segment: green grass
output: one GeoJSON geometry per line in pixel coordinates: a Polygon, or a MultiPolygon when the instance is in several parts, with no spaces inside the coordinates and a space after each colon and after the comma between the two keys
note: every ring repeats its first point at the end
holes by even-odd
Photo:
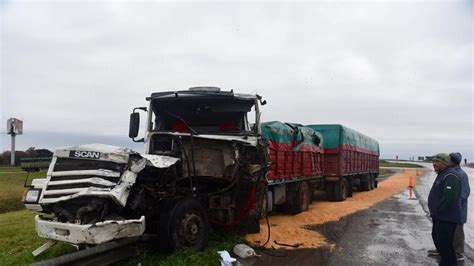
{"type": "Polygon", "coordinates": [[[46,240],[38,237],[35,230],[34,221],[35,212],[26,210],[20,210],[22,211],[17,211],[0,214],[0,265],[26,265],[46,259],[51,258],[74,251],[75,249],[71,246],[62,243],[58,244],[45,253],[36,258],[32,256],[31,252],[46,242],[46,240]]]}
{"type": "Polygon", "coordinates": [[[163,252],[155,248],[148,248],[144,250],[142,254],[127,261],[124,265],[132,266],[141,264],[142,265],[181,266],[194,265],[220,265],[220,257],[216,251],[226,250],[232,254],[233,247],[237,244],[247,243],[243,238],[229,232],[223,230],[219,230],[212,235],[208,246],[203,252],[197,252],[189,250],[180,250],[172,254],[163,253],[163,252]]]}
{"type": "Polygon", "coordinates": [[[379,175],[392,174],[396,172],[390,169],[381,168],[380,170],[379,168],[379,175]]]}
{"type": "Polygon", "coordinates": [[[16,172],[21,171],[23,170],[19,167],[13,166],[0,166],[0,172],[16,172]]]}
{"type": "MultiPolygon", "coordinates": [[[[21,201],[21,198],[25,187],[23,187],[27,173],[22,171],[20,167],[13,167],[11,172],[16,172],[11,174],[10,171],[0,171],[0,213],[24,209],[24,205],[21,201]]],[[[29,185],[33,178],[42,178],[47,176],[45,171],[40,172],[36,172],[29,175],[29,185]]]]}
{"type": "Polygon", "coordinates": [[[384,160],[380,160],[379,165],[381,167],[395,167],[412,168],[423,168],[422,166],[415,164],[411,163],[407,163],[403,162],[404,163],[392,162],[388,162],[384,160]]]}

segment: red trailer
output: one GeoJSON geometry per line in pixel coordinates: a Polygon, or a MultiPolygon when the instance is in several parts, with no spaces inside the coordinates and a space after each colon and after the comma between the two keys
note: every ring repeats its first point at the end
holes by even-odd
{"type": "Polygon", "coordinates": [[[274,205],[283,205],[284,212],[293,213],[298,213],[307,210],[313,194],[313,183],[322,180],[323,174],[323,157],[321,143],[321,135],[310,128],[299,125],[274,121],[272,122],[262,123],[262,134],[269,142],[268,152],[270,161],[270,168],[267,175],[268,185],[268,198],[267,211],[271,210],[274,205]]]}
{"type": "Polygon", "coordinates": [[[333,125],[308,125],[307,127],[311,128],[321,134],[323,138],[324,160],[324,187],[330,200],[341,201],[348,197],[352,196],[353,188],[356,187],[360,190],[368,191],[377,187],[377,179],[379,171],[379,145],[377,141],[356,131],[341,125],[335,124],[333,125]]]}

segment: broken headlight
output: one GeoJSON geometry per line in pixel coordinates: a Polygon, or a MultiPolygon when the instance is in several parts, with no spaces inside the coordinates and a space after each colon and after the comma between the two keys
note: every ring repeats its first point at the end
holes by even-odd
{"type": "Polygon", "coordinates": [[[23,201],[26,203],[37,203],[39,199],[41,193],[41,189],[36,189],[32,188],[27,191],[23,201]]]}

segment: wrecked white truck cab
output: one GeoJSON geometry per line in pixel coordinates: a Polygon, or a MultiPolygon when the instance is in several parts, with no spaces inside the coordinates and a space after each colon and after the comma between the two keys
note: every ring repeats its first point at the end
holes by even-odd
{"type": "Polygon", "coordinates": [[[258,95],[241,95],[211,87],[199,87],[183,91],[154,93],[148,98],[149,106],[136,108],[131,115],[129,136],[136,141],[144,141],[146,153],[140,154],[129,149],[99,144],[82,145],[56,150],[47,174],[47,178],[34,180],[24,199],[27,208],[49,214],[36,216],[36,229],[39,236],[54,241],[61,241],[76,245],[87,244],[99,244],[119,238],[139,236],[146,232],[158,235],[160,246],[171,251],[181,247],[187,247],[197,250],[203,249],[207,244],[210,225],[230,227],[242,233],[259,231],[258,219],[266,185],[266,173],[268,168],[267,143],[260,135],[259,106],[261,99],[258,95]],[[140,118],[136,110],[146,111],[148,116],[143,139],[137,140],[140,118]],[[255,123],[251,126],[247,115],[253,111],[255,123]]]}

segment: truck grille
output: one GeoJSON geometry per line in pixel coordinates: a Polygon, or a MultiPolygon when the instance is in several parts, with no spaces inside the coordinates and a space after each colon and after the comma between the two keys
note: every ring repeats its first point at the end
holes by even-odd
{"type": "Polygon", "coordinates": [[[121,174],[126,166],[125,164],[118,164],[113,162],[92,160],[58,158],[43,192],[42,203],[52,203],[67,199],[70,195],[85,193],[89,194],[91,193],[99,195],[102,193],[108,193],[112,188],[116,186],[120,179],[121,174]]]}

